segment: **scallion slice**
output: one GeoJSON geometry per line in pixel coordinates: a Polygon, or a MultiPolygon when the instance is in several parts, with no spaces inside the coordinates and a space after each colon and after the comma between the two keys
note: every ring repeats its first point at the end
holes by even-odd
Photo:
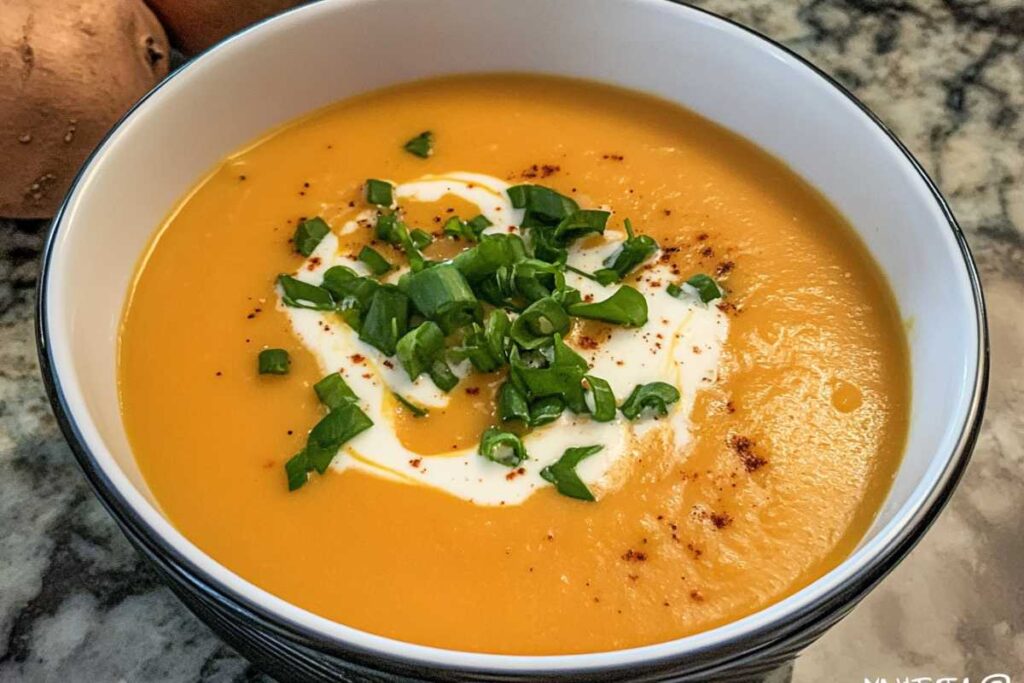
{"type": "Polygon", "coordinates": [[[258,355],[258,370],[259,374],[266,374],[283,375],[288,374],[290,367],[290,357],[286,350],[278,348],[269,348],[261,351],[258,355]]]}
{"type": "Polygon", "coordinates": [[[373,248],[367,245],[362,248],[358,255],[358,259],[366,265],[374,275],[379,276],[390,271],[392,266],[380,253],[373,248]]]}
{"type": "Polygon", "coordinates": [[[619,408],[625,417],[631,420],[637,419],[643,413],[649,410],[657,415],[664,416],[668,414],[668,405],[679,400],[680,394],[676,387],[663,382],[654,382],[649,384],[637,385],[626,400],[619,408]]]}
{"type": "Polygon", "coordinates": [[[632,287],[624,285],[608,298],[600,302],[586,303],[575,303],[568,306],[568,312],[572,315],[579,317],[598,320],[628,327],[639,327],[645,324],[648,318],[648,307],[646,299],[641,293],[632,287]]]}
{"type": "Polygon", "coordinates": [[[286,306],[319,310],[329,310],[335,308],[335,302],[330,292],[325,289],[285,274],[280,274],[277,281],[282,291],[282,299],[286,306]]]}
{"type": "Polygon", "coordinates": [[[697,274],[687,280],[687,284],[696,289],[702,302],[707,303],[722,296],[722,292],[716,282],[709,276],[705,274],[697,274]]]}
{"type": "Polygon", "coordinates": [[[320,402],[329,409],[336,409],[347,403],[356,403],[359,399],[349,386],[340,373],[335,372],[326,376],[316,383],[313,388],[320,402]]]}
{"type": "Polygon", "coordinates": [[[654,239],[646,235],[635,236],[631,221],[627,218],[624,223],[628,238],[619,249],[604,261],[605,268],[600,269],[594,273],[594,277],[602,284],[606,285],[622,280],[630,273],[653,256],[658,251],[658,244],[654,239]]]}
{"type": "Polygon", "coordinates": [[[404,150],[420,158],[427,158],[433,154],[433,134],[429,131],[424,131],[407,141],[403,146],[404,150]]]}
{"type": "Polygon", "coordinates": [[[589,398],[587,404],[593,419],[600,422],[607,422],[613,420],[616,414],[616,399],[609,383],[605,380],[592,375],[585,375],[584,379],[588,387],[587,397],[589,398]]]}
{"type": "Polygon", "coordinates": [[[450,263],[442,263],[423,270],[404,274],[399,282],[399,286],[410,298],[414,307],[426,318],[437,322],[446,334],[477,319],[481,307],[468,283],[456,266],[450,263]]]}
{"type": "Polygon", "coordinates": [[[330,229],[326,222],[320,217],[313,218],[304,220],[297,225],[293,238],[293,244],[297,252],[304,256],[309,257],[321,241],[330,231],[330,229]]]}
{"type": "Polygon", "coordinates": [[[430,370],[433,361],[444,349],[445,336],[439,326],[431,321],[427,321],[414,329],[409,331],[398,341],[397,348],[398,358],[411,380],[415,380],[422,374],[430,370]]]}
{"type": "Polygon", "coordinates": [[[519,437],[513,433],[501,430],[494,427],[490,427],[482,434],[479,446],[479,453],[487,459],[510,468],[519,466],[527,457],[526,450],[519,437]]]}
{"type": "Polygon", "coordinates": [[[555,485],[557,491],[562,495],[584,501],[593,502],[595,498],[587,486],[579,477],[576,471],[576,467],[582,460],[595,454],[604,448],[600,445],[593,445],[584,447],[575,447],[567,449],[557,461],[541,470],[540,475],[546,480],[555,485]]]}
{"type": "Polygon", "coordinates": [[[551,396],[535,400],[529,407],[529,423],[531,427],[535,427],[544,425],[554,421],[563,413],[566,407],[565,401],[561,398],[557,396],[551,396]]]}
{"type": "Polygon", "coordinates": [[[497,399],[498,414],[502,422],[517,420],[529,425],[530,417],[529,405],[525,396],[521,390],[516,387],[514,383],[507,381],[499,389],[497,399]]]}
{"type": "Polygon", "coordinates": [[[359,339],[378,349],[386,355],[394,355],[398,341],[408,330],[409,298],[395,286],[386,284],[380,286],[374,293],[367,310],[362,319],[359,334],[359,339]]]}
{"type": "Polygon", "coordinates": [[[419,418],[429,416],[429,410],[413,403],[401,395],[393,391],[393,395],[398,402],[413,415],[414,418],[419,418]]]}
{"type": "Polygon", "coordinates": [[[510,336],[519,346],[525,349],[535,349],[552,344],[554,334],[568,331],[570,324],[570,319],[561,305],[550,297],[539,300],[530,305],[512,322],[510,336]]]}
{"type": "Polygon", "coordinates": [[[393,202],[393,187],[389,182],[376,179],[368,179],[365,184],[366,188],[366,198],[369,203],[379,206],[386,207],[392,206],[393,202]]]}

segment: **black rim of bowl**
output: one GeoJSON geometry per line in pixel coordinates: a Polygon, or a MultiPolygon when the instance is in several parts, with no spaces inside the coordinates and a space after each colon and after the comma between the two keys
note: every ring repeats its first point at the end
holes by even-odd
{"type": "Polygon", "coordinates": [[[886,124],[846,88],[807,59],[756,30],[702,8],[690,6],[678,0],[662,0],[684,11],[692,11],[739,29],[805,67],[853,103],[894,144],[922,180],[943,214],[961,253],[971,286],[974,304],[978,352],[970,406],[956,445],[935,485],[889,544],[869,559],[849,581],[788,616],[786,623],[766,622],[752,629],[744,638],[705,646],[680,654],[657,655],[636,663],[546,669],[538,657],[538,664],[517,672],[505,668],[467,667],[390,654],[330,638],[288,620],[236,593],[181,555],[169,542],[153,529],[125,499],[101,469],[81,435],[65,399],[50,353],[50,335],[47,325],[48,283],[57,236],[65,212],[82,178],[111,137],[151,96],[209,52],[226,42],[253,31],[283,15],[302,10],[305,4],[257,23],[227,37],[171,73],[129,109],[107,133],[83,164],[52,221],[43,254],[38,283],[36,320],[37,348],[42,377],[57,422],[98,498],[130,538],[163,563],[177,569],[187,586],[235,613],[243,620],[311,649],[385,671],[415,671],[454,675],[478,673],[512,677],[519,675],[580,676],[652,671],[678,664],[683,657],[700,670],[719,670],[775,650],[779,643],[792,642],[841,616],[897,565],[926,532],[950,498],[969,461],[982,423],[989,373],[989,348],[985,304],[977,268],[963,233],[943,195],[915,157],[886,124]]]}

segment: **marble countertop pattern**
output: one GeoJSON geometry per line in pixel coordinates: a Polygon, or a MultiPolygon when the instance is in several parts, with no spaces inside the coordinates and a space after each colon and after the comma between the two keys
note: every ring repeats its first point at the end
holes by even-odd
{"type": "MultiPolygon", "coordinates": [[[[952,676],[977,681],[997,671],[1024,680],[1024,289],[1024,0],[704,0],[698,4],[753,27],[803,54],[855,92],[905,141],[944,191],[965,230],[980,267],[989,306],[993,373],[985,425],[974,458],[952,502],[922,543],[846,620],[806,651],[796,664],[794,681],[871,681],[877,677],[952,676]]],[[[51,415],[38,374],[33,330],[34,290],[45,223],[0,221],[0,681],[253,681],[266,679],[189,614],[138,558],[91,493],[51,415]]]]}

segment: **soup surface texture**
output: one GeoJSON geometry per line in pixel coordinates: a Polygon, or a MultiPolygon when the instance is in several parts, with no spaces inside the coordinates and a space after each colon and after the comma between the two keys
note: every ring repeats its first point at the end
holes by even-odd
{"type": "MultiPolygon", "coordinates": [[[[903,328],[886,282],[848,225],[818,193],[769,154],[692,113],[647,96],[590,83],[517,75],[448,78],[406,85],[345,101],[280,128],[223,161],[185,198],[162,226],[140,266],[124,315],[119,351],[121,401],[128,433],[144,477],[165,514],[193,543],[239,575],[294,604],[348,625],[401,640],[461,650],[517,654],[569,654],[652,644],[701,631],[752,613],[798,590],[840,563],[867,530],[890,485],[904,445],[909,400],[908,359],[903,328]],[[511,184],[549,186],[585,207],[611,210],[606,235],[583,238],[568,262],[621,249],[625,219],[660,246],[650,262],[623,280],[648,297],[650,318],[639,330],[575,319],[564,339],[611,382],[620,403],[644,374],[672,367],[682,395],[663,424],[676,424],[675,439],[635,436],[636,423],[563,417],[523,438],[529,452],[558,454],[565,446],[605,446],[578,467],[598,500],[590,503],[559,494],[527,460],[520,472],[475,454],[482,429],[500,423],[493,403],[506,371],[465,376],[446,397],[424,376],[407,390],[429,413],[419,418],[384,389],[387,363],[368,364],[338,314],[285,307],[274,279],[283,272],[317,284],[326,265],[364,266],[353,257],[374,238],[375,209],[365,200],[368,177],[393,182],[406,224],[435,236],[423,255],[441,261],[473,243],[444,237],[440,227],[453,216],[489,215],[492,233],[507,230],[500,212],[516,213],[503,191],[511,184]],[[378,390],[373,426],[327,469],[290,492],[282,469],[325,413],[312,388],[326,373],[340,371],[361,399],[378,390]],[[320,215],[332,229],[311,254],[298,254],[292,238],[301,219],[320,215]],[[725,295],[705,303],[690,287],[674,298],[664,290],[700,272],[715,279],[725,295]],[[287,349],[292,362],[287,375],[257,374],[257,353],[266,348],[287,349]],[[424,159],[402,149],[405,142],[425,129],[433,134],[433,153],[424,159]],[[646,340],[601,360],[600,346],[627,332],[646,340]],[[456,478],[455,467],[479,468],[479,478],[456,478]],[[674,340],[671,355],[661,359],[663,333],[674,340]]],[[[400,251],[376,239],[373,246],[392,263],[403,262],[400,251]]],[[[571,272],[566,280],[586,294],[593,281],[571,272]]]]}

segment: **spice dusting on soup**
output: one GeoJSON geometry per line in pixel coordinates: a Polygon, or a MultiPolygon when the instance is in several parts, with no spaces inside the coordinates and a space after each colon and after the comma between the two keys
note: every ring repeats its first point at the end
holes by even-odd
{"type": "Polygon", "coordinates": [[[121,405],[136,457],[158,504],[181,531],[226,567],[290,602],[348,625],[407,641],[471,651],[523,654],[567,654],[652,644],[724,624],[778,601],[833,568],[856,545],[882,502],[903,448],[909,399],[907,351],[892,295],[877,268],[841,217],[811,187],[753,145],[667,102],[595,84],[537,77],[496,75],[427,81],[361,96],[287,125],[224,161],[187,196],[163,226],[138,273],[125,314],[120,343],[121,405]],[[153,360],[184,355],[193,360],[185,366],[153,360]]]}

